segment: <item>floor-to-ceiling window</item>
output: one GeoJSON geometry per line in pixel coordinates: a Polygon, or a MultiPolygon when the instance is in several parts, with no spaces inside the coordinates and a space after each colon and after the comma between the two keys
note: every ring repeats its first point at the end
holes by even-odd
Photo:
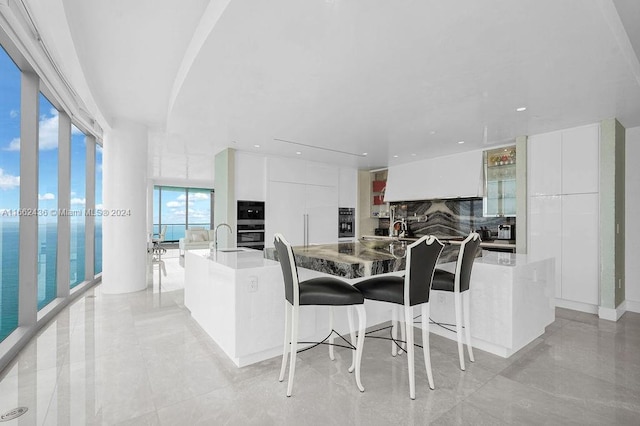
{"type": "MultiPolygon", "coordinates": [[[[102,146],[96,144],[95,171],[95,205],[96,211],[100,211],[103,209],[102,198],[102,146]]],[[[102,272],[102,214],[96,214],[95,217],[94,264],[94,272],[96,275],[102,272]]]]}
{"type": "Polygon", "coordinates": [[[19,260],[17,247],[19,246],[19,220],[18,216],[20,195],[20,153],[19,149],[20,133],[20,100],[21,72],[3,48],[0,45],[0,149],[1,153],[0,158],[0,341],[4,340],[18,326],[19,286],[19,260]]]}
{"type": "Polygon", "coordinates": [[[188,227],[203,227],[206,229],[210,229],[211,221],[211,190],[207,189],[187,188],[187,221],[188,227]]]}
{"type": "Polygon", "coordinates": [[[159,186],[154,186],[154,212],[153,216],[154,224],[154,233],[160,233],[166,226],[165,241],[177,241],[183,237],[187,228],[199,227],[210,230],[211,224],[212,204],[211,189],[159,186]]]}
{"type": "Polygon", "coordinates": [[[70,224],[71,228],[70,239],[70,286],[72,288],[85,280],[85,215],[86,193],[86,135],[79,130],[76,126],[72,126],[71,149],[71,181],[70,188],[71,192],[70,209],[70,224]]]}
{"type": "Polygon", "coordinates": [[[161,193],[162,203],[160,206],[160,218],[161,230],[166,226],[165,241],[176,241],[183,237],[187,222],[186,221],[187,216],[186,211],[187,207],[186,194],[186,189],[178,187],[161,187],[161,193]]]}
{"type": "Polygon", "coordinates": [[[38,181],[38,309],[43,308],[57,296],[57,281],[56,277],[57,263],[57,227],[58,169],[58,112],[48,99],[41,93],[39,99],[39,109],[40,113],[38,138],[39,142],[38,181]]]}

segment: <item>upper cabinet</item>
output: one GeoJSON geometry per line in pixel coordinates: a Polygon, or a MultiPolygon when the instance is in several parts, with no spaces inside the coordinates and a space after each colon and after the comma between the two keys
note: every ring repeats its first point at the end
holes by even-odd
{"type": "Polygon", "coordinates": [[[270,157],[268,160],[268,181],[293,182],[303,184],[326,186],[338,187],[339,181],[339,168],[329,164],[303,160],[280,157],[270,157]]]}
{"type": "Polygon", "coordinates": [[[528,172],[527,179],[529,187],[529,196],[557,195],[562,193],[562,177],[561,173],[562,167],[562,136],[561,132],[553,132],[549,133],[530,136],[528,142],[528,172]]]}
{"type": "Polygon", "coordinates": [[[492,150],[484,151],[485,183],[485,193],[483,205],[483,212],[484,216],[498,216],[511,217],[516,216],[516,145],[492,150]]]}
{"type": "Polygon", "coordinates": [[[563,194],[569,194],[592,193],[599,191],[599,125],[596,124],[567,130],[562,132],[562,186],[563,194]]]}
{"type": "Polygon", "coordinates": [[[599,124],[594,124],[561,131],[531,136],[528,145],[528,170],[529,196],[535,196],[590,193],[599,192],[599,140],[600,128],[599,124]]]}
{"type": "Polygon", "coordinates": [[[235,157],[235,197],[237,200],[266,201],[266,158],[263,156],[236,150],[235,157]]]}
{"type": "Polygon", "coordinates": [[[391,167],[388,170],[388,176],[385,195],[385,201],[389,202],[466,197],[476,197],[480,195],[482,190],[482,151],[471,151],[463,153],[423,160],[391,167]]]}
{"type": "Polygon", "coordinates": [[[339,174],[339,207],[352,208],[356,208],[358,197],[358,170],[354,168],[341,167],[339,174]]]}
{"type": "Polygon", "coordinates": [[[389,206],[385,198],[388,172],[386,169],[373,172],[371,172],[371,185],[370,189],[371,193],[371,216],[376,217],[385,218],[389,217],[389,206]]]}

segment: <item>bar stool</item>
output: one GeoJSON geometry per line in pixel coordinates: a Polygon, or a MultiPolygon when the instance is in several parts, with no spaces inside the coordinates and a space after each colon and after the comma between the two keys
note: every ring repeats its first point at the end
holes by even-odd
{"type": "MultiPolygon", "coordinates": [[[[344,281],[334,277],[321,277],[299,282],[297,268],[291,246],[281,234],[277,233],[274,237],[274,242],[283,274],[285,291],[285,331],[283,355],[279,381],[283,381],[287,363],[287,355],[290,351],[290,363],[287,396],[291,396],[292,392],[297,350],[298,336],[299,305],[314,305],[337,306],[347,306],[352,346],[355,339],[352,308],[355,307],[358,313],[359,331],[349,373],[355,371],[356,383],[360,391],[364,391],[360,378],[360,368],[366,323],[366,313],[364,307],[364,297],[358,289],[344,281]]],[[[330,349],[330,356],[333,360],[333,351],[330,349]]],[[[332,311],[330,317],[332,322],[333,315],[332,311]]]]}
{"type": "Polygon", "coordinates": [[[462,325],[464,316],[464,323],[466,342],[469,355],[470,361],[474,362],[473,350],[471,345],[469,297],[470,275],[471,277],[472,268],[481,239],[478,233],[471,232],[461,244],[456,264],[456,274],[439,269],[435,269],[432,286],[432,291],[442,291],[453,292],[454,296],[454,301],[456,324],[456,332],[458,347],[460,367],[463,372],[465,369],[464,351],[462,340],[462,325]]]}
{"type": "Polygon", "coordinates": [[[429,343],[429,299],[431,283],[437,261],[444,246],[436,237],[426,236],[407,246],[406,259],[406,272],[404,277],[387,274],[380,275],[357,283],[353,286],[360,290],[366,299],[392,303],[396,305],[404,306],[404,320],[407,338],[406,347],[408,358],[408,368],[410,391],[410,398],[415,399],[414,349],[413,316],[413,307],[421,304],[423,350],[427,375],[430,389],[434,389],[434,385],[431,367],[429,343]]]}

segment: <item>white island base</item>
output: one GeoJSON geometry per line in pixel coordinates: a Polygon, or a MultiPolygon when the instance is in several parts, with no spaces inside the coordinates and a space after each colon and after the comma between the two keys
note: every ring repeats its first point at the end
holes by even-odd
{"type": "MultiPolygon", "coordinates": [[[[470,321],[472,346],[505,358],[509,357],[545,332],[545,327],[555,321],[555,262],[553,258],[533,261],[526,255],[484,251],[482,257],[476,258],[472,272],[470,290],[470,321]]],[[[433,290],[430,300],[430,314],[433,321],[442,324],[455,324],[454,303],[453,293],[433,290]]],[[[455,325],[445,328],[431,323],[430,332],[456,340],[456,334],[448,329],[455,330],[455,325]]],[[[451,272],[455,272],[455,262],[437,266],[451,272]]]]}
{"type": "MultiPolygon", "coordinates": [[[[191,250],[185,254],[185,304],[192,316],[236,365],[240,367],[281,355],[284,336],[284,292],[281,269],[278,262],[263,258],[263,252],[252,250],[218,252],[214,261],[207,250],[191,250]]],[[[542,334],[555,319],[554,284],[554,259],[531,261],[527,256],[507,253],[483,252],[483,257],[476,258],[471,279],[470,299],[472,343],[474,347],[504,357],[508,357],[542,334]]],[[[299,341],[320,341],[329,334],[329,307],[302,306],[300,310],[299,341]]],[[[433,291],[430,302],[431,318],[438,323],[454,324],[453,298],[451,293],[433,291]]],[[[367,326],[373,327],[389,321],[392,317],[390,304],[366,300],[367,326]]],[[[349,334],[346,307],[335,307],[334,312],[334,328],[344,336],[349,334]]],[[[432,323],[429,331],[456,340],[455,334],[432,323]]],[[[299,274],[301,281],[325,274],[299,267],[299,274]]],[[[453,272],[455,263],[446,263],[438,266],[453,272]]],[[[354,283],[361,279],[346,280],[354,283]]]]}
{"type": "MultiPolygon", "coordinates": [[[[264,259],[262,251],[246,249],[238,251],[218,251],[213,261],[208,250],[189,250],[185,256],[185,305],[195,320],[238,367],[249,365],[282,354],[284,335],[284,286],[279,262],[264,259]]],[[[329,307],[300,306],[299,341],[320,342],[329,334],[329,307]]],[[[348,336],[347,307],[334,307],[334,328],[344,336],[348,336]]],[[[300,280],[308,279],[323,275],[318,272],[299,268],[300,280]]],[[[310,346],[301,343],[300,347],[310,346]]]]}

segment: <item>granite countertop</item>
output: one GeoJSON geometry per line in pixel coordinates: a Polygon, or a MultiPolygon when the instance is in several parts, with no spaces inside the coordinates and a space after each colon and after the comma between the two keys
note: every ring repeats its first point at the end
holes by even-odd
{"type": "MultiPolygon", "coordinates": [[[[490,248],[497,248],[514,249],[516,248],[516,244],[515,240],[508,240],[492,239],[490,240],[483,240],[480,245],[481,247],[490,248]]],[[[371,236],[367,235],[362,237],[364,238],[372,240],[397,240],[410,242],[416,241],[421,237],[402,237],[400,238],[384,236],[371,236]]],[[[459,236],[437,236],[438,239],[444,243],[458,245],[467,237],[459,236]]]]}
{"type": "MultiPolygon", "coordinates": [[[[292,247],[298,267],[305,268],[350,279],[370,276],[383,273],[403,271],[405,267],[405,260],[407,241],[390,242],[389,246],[378,248],[369,248],[359,242],[303,246],[292,247]]],[[[457,259],[459,248],[455,246],[446,245],[439,259],[439,263],[453,262],[457,259]]],[[[265,258],[277,260],[275,248],[266,248],[265,258]]]]}

